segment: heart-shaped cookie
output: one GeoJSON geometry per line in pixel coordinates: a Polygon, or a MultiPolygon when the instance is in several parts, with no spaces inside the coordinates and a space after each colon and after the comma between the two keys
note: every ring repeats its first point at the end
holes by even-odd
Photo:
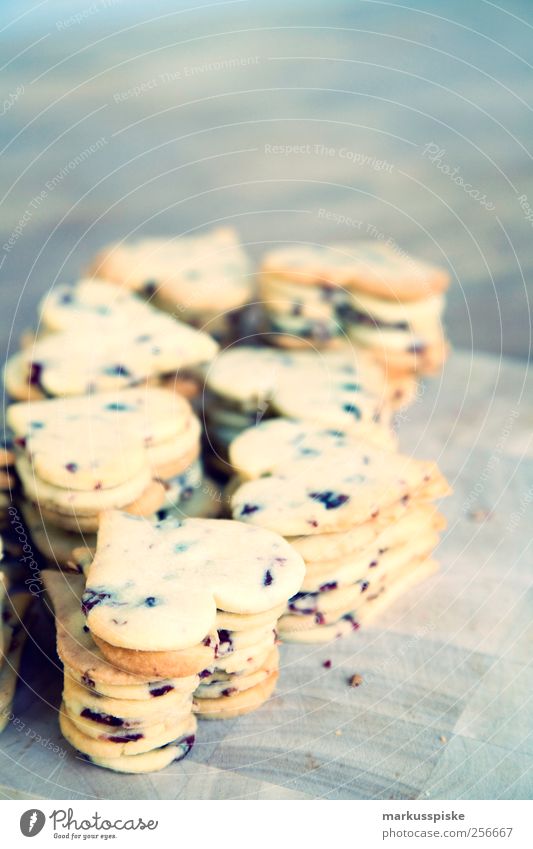
{"type": "Polygon", "coordinates": [[[236,519],[270,529],[286,536],[309,535],[342,531],[377,517],[380,511],[413,497],[422,499],[437,498],[448,494],[449,488],[435,464],[416,460],[396,452],[385,451],[346,434],[325,431],[297,422],[275,420],[264,423],[240,436],[232,446],[234,459],[239,469],[248,476],[269,475],[243,484],[231,496],[232,515],[236,519]]]}
{"type": "Polygon", "coordinates": [[[145,305],[146,313],[143,319],[128,322],[96,334],[94,327],[89,326],[58,332],[37,340],[33,345],[14,355],[7,362],[4,376],[7,391],[12,397],[24,399],[28,387],[39,390],[46,395],[54,397],[80,395],[130,386],[149,378],[176,372],[180,369],[209,361],[217,351],[217,343],[207,334],[145,305]]]}

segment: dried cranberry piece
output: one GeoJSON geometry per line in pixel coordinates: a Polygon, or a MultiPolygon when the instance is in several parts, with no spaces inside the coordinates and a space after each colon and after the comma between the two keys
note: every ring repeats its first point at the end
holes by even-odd
{"type": "Polygon", "coordinates": [[[174,686],[167,684],[169,685],[163,685],[159,687],[149,690],[151,696],[156,697],[162,696],[167,693],[174,690],[174,686]]]}
{"type": "Polygon", "coordinates": [[[327,510],[335,509],[343,505],[349,500],[350,496],[345,494],[339,494],[332,491],[320,491],[318,492],[310,493],[310,498],[324,505],[327,510]]]}
{"type": "Polygon", "coordinates": [[[81,717],[88,719],[103,725],[115,727],[120,727],[124,726],[124,720],[109,714],[102,713],[93,711],[88,708],[84,708],[81,712],[81,717]]]}

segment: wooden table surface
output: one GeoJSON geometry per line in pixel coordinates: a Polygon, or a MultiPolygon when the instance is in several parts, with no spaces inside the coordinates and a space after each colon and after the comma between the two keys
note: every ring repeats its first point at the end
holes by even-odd
{"type": "Polygon", "coordinates": [[[533,239],[527,204],[533,205],[530,47],[533,15],[530,2],[411,2],[295,2],[240,0],[200,6],[152,0],[149,17],[145,4],[3,1],[0,38],[4,88],[0,128],[4,180],[0,208],[0,340],[2,351],[15,350],[19,331],[34,321],[37,299],[58,281],[75,279],[92,254],[107,241],[147,234],[178,234],[222,222],[236,225],[254,258],[272,243],[373,237],[449,266],[454,278],[447,315],[448,332],[458,349],[440,378],[429,382],[400,425],[402,446],[420,457],[437,458],[456,488],[444,507],[451,523],[439,550],[443,570],[366,631],[326,648],[285,647],[278,696],[261,711],[235,722],[202,724],[199,741],[188,759],[156,776],[123,777],[81,764],[58,736],[56,715],[61,677],[42,653],[52,651],[52,631],[44,627],[26,659],[15,709],[20,726],[11,725],[0,739],[0,795],[55,798],[523,798],[532,796],[531,677],[531,541],[533,388],[526,369],[530,351],[533,239]],[[356,671],[365,683],[354,691],[345,682],[356,671]]]}
{"type": "Polygon", "coordinates": [[[26,795],[49,798],[249,798],[253,799],[364,798],[531,798],[533,787],[533,756],[531,644],[532,635],[531,543],[533,383],[522,365],[485,356],[453,355],[440,380],[429,383],[400,426],[401,446],[421,457],[436,457],[456,490],[443,506],[450,524],[438,551],[442,570],[418,588],[411,598],[400,599],[375,625],[327,646],[282,646],[282,672],[276,696],[260,711],[235,721],[201,722],[196,746],[185,760],[153,776],[120,776],[86,764],[63,742],[58,730],[56,711],[60,700],[61,674],[42,654],[53,653],[53,628],[44,628],[24,661],[23,676],[28,685],[19,689],[15,709],[17,719],[0,738],[0,792],[8,797],[26,795]],[[347,685],[348,676],[362,674],[363,684],[355,690],[347,685]],[[324,659],[332,659],[332,669],[323,669],[324,659]]]}

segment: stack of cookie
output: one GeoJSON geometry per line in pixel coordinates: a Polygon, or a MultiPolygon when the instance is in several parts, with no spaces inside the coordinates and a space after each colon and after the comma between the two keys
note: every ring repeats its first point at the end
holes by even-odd
{"type": "Polygon", "coordinates": [[[289,420],[272,420],[241,434],[230,447],[230,461],[243,483],[235,487],[231,499],[231,511],[235,519],[278,532],[305,558],[306,570],[302,590],[291,599],[279,623],[279,632],[282,639],[301,642],[319,642],[335,638],[359,627],[361,623],[434,570],[432,553],[445,522],[430,503],[450,490],[435,464],[415,460],[393,451],[387,451],[351,435],[289,420]]]}
{"type": "Polygon", "coordinates": [[[89,568],[83,602],[87,625],[97,646],[110,663],[130,673],[155,678],[170,678],[200,674],[200,685],[195,695],[195,710],[201,718],[228,718],[256,709],[272,694],[278,675],[275,625],[287,602],[300,588],[305,568],[301,556],[279,536],[268,531],[228,520],[169,520],[153,525],[114,510],[102,516],[95,557],[89,568]]]}
{"type": "Polygon", "coordinates": [[[82,575],[65,575],[46,569],[41,576],[55,616],[58,654],[63,666],[64,677],[63,698],[59,716],[61,730],[66,739],[92,763],[118,772],[135,773],[157,771],[186,756],[195,741],[196,721],[192,712],[192,694],[198,684],[198,677],[193,675],[161,679],[154,675],[131,674],[109,663],[95,643],[86,626],[81,604],[85,583],[82,575]]]}
{"type": "Polygon", "coordinates": [[[203,410],[210,450],[217,459],[219,469],[227,471],[227,452],[229,444],[245,429],[261,422],[263,418],[280,416],[319,423],[329,427],[345,429],[385,446],[394,445],[394,438],[390,427],[391,411],[398,403],[398,387],[402,388],[402,400],[405,404],[414,385],[412,380],[399,381],[393,393],[384,379],[382,370],[364,356],[355,357],[354,352],[285,351],[243,345],[222,350],[207,369],[203,410]]]}
{"type": "Polygon", "coordinates": [[[368,351],[392,373],[431,373],[438,369],[445,359],[447,348],[441,322],[444,305],[443,293],[449,284],[449,276],[444,270],[412,258],[389,243],[379,242],[350,243],[340,243],[325,247],[317,245],[286,246],[272,251],[265,256],[261,270],[260,287],[267,327],[273,343],[287,347],[302,347],[310,342],[319,347],[338,345],[348,339],[368,351]]]}
{"type": "Polygon", "coordinates": [[[249,263],[236,234],[231,228],[217,228],[202,235],[144,239],[138,242],[112,244],[99,253],[91,264],[90,271],[96,278],[104,278],[147,297],[156,305],[178,317],[183,321],[203,329],[220,340],[228,341],[236,335],[243,309],[253,298],[254,291],[249,263]]]}
{"type": "MultiPolygon", "coordinates": [[[[157,312],[147,303],[128,289],[107,281],[90,278],[84,278],[74,285],[62,284],[56,285],[41,302],[39,309],[39,335],[61,331],[65,332],[74,327],[88,329],[98,337],[102,334],[122,332],[122,328],[130,326],[144,327],[147,319],[150,323],[157,312]]],[[[182,365],[178,372],[162,376],[158,374],[149,378],[151,382],[167,385],[187,397],[194,397],[198,391],[198,383],[194,372],[195,362],[193,362],[191,374],[187,365],[182,365]]],[[[26,347],[35,343],[35,338],[26,333],[26,347]]]]}
{"type": "Polygon", "coordinates": [[[101,285],[95,295],[90,284],[72,290],[72,300],[62,304],[51,295],[43,306],[43,321],[46,328],[54,326],[68,327],[39,337],[18,353],[8,359],[4,372],[7,393],[15,400],[37,400],[44,397],[59,397],[81,395],[114,390],[165,378],[175,381],[183,370],[209,362],[216,353],[218,346],[210,336],[154,309],[149,305],[131,296],[115,305],[117,286],[107,288],[114,295],[110,304],[100,299],[101,285]],[[71,308],[80,324],[66,324],[71,308]],[[93,310],[94,301],[101,305],[103,310],[93,310]]]}
{"type": "MultiPolygon", "coordinates": [[[[31,594],[17,586],[16,575],[7,567],[0,569],[0,725],[0,732],[4,730],[10,720],[20,664],[27,635],[27,629],[26,624],[32,600],[31,594]]],[[[0,559],[3,555],[2,543],[0,539],[0,559]]]]}
{"type": "MultiPolygon", "coordinates": [[[[22,508],[36,546],[48,561],[67,567],[74,547],[82,542],[72,532],[92,534],[98,528],[98,510],[117,507],[148,517],[155,513],[157,518],[199,511],[203,515],[213,515],[214,508],[206,494],[214,485],[204,480],[200,452],[201,425],[186,399],[168,390],[157,387],[144,387],[87,396],[18,403],[8,407],[7,421],[14,435],[18,453],[16,465],[22,483],[25,499],[22,508]]],[[[94,547],[94,538],[88,537],[84,544],[94,547]]]]}

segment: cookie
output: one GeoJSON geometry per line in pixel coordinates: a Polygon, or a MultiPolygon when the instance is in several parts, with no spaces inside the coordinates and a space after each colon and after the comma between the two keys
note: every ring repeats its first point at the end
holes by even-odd
{"type": "MultiPolygon", "coordinates": [[[[384,565],[385,571],[388,556],[398,548],[408,544],[418,544],[421,539],[428,537],[432,539],[445,527],[445,520],[433,507],[429,509],[420,506],[408,511],[402,519],[390,525],[375,537],[370,544],[348,551],[344,555],[328,559],[316,560],[306,560],[306,573],[302,586],[302,593],[319,592],[325,587],[329,591],[336,590],[364,577],[367,570],[379,570],[384,565]]],[[[338,536],[332,533],[332,537],[338,536]]]]}
{"type": "MultiPolygon", "coordinates": [[[[318,534],[310,536],[290,536],[286,538],[303,557],[307,564],[319,563],[329,560],[334,560],[348,556],[359,550],[364,549],[371,545],[384,530],[402,520],[412,505],[409,499],[386,510],[381,510],[367,522],[355,525],[343,532],[318,534]]],[[[424,509],[428,506],[424,502],[424,509]]]]}
{"type": "Polygon", "coordinates": [[[260,708],[273,694],[279,674],[277,669],[264,679],[250,688],[213,699],[195,697],[195,714],[202,719],[232,719],[260,708]]]}
{"type": "Polygon", "coordinates": [[[280,278],[302,285],[319,285],[366,292],[387,299],[419,300],[444,291],[449,286],[449,276],[445,270],[408,256],[385,242],[371,241],[349,243],[340,242],[329,246],[307,244],[281,247],[270,251],[263,259],[261,271],[264,276],[280,278]]]}
{"type": "Polygon", "coordinates": [[[48,565],[57,566],[63,569],[70,570],[75,569],[72,554],[73,550],[81,544],[90,547],[96,547],[96,535],[91,533],[81,534],[59,528],[51,523],[46,523],[38,507],[24,499],[18,504],[33,543],[38,552],[48,565]]]}
{"type": "MultiPolygon", "coordinates": [[[[137,756],[149,752],[157,752],[163,747],[175,741],[194,735],[196,728],[193,716],[189,716],[174,723],[170,723],[163,731],[147,740],[141,732],[129,734],[130,739],[125,735],[111,735],[112,739],[96,739],[85,734],[72,720],[63,705],[59,713],[59,723],[62,734],[72,746],[83,754],[88,756],[91,761],[97,763],[97,759],[104,759],[112,770],[115,760],[137,756]]],[[[126,769],[119,771],[130,771],[126,769]]]]}
{"type": "MultiPolygon", "coordinates": [[[[244,432],[231,444],[229,454],[232,467],[242,479],[253,479],[278,470],[282,471],[287,464],[295,463],[300,467],[338,451],[350,451],[352,446],[357,442],[353,434],[345,430],[338,430],[310,423],[284,419],[275,419],[264,422],[244,432]]],[[[366,467],[370,462],[370,455],[364,452],[364,458],[359,462],[366,467]]],[[[361,441],[363,448],[371,444],[361,441]]],[[[378,450],[377,456],[381,456],[378,450]]]]}
{"type": "Polygon", "coordinates": [[[438,569],[437,563],[429,559],[419,563],[415,563],[401,581],[395,582],[364,605],[365,608],[346,614],[334,624],[323,624],[317,623],[315,627],[307,629],[288,631],[279,631],[284,642],[311,643],[317,643],[328,642],[348,635],[358,630],[362,625],[366,626],[373,623],[378,616],[385,612],[402,596],[408,597],[410,592],[422,581],[434,574],[438,569]]]}
{"type": "Polygon", "coordinates": [[[306,618],[313,622],[313,618],[336,620],[353,610],[359,600],[363,603],[377,592],[381,592],[381,588],[397,579],[403,572],[408,572],[412,565],[428,555],[438,544],[439,538],[437,533],[423,533],[416,539],[391,549],[380,556],[359,566],[351,576],[345,575],[343,580],[326,581],[317,590],[300,592],[289,601],[288,608],[289,614],[280,619],[280,630],[285,630],[286,619],[306,618]]]}
{"type": "Polygon", "coordinates": [[[152,679],[175,677],[188,677],[196,675],[206,668],[210,668],[215,661],[216,633],[205,637],[211,641],[208,645],[201,643],[183,650],[171,651],[164,651],[140,650],[118,647],[111,644],[94,634],[93,638],[95,643],[107,660],[116,667],[132,674],[152,679]]]}
{"type": "Polygon", "coordinates": [[[177,372],[181,369],[209,361],[216,354],[217,344],[210,336],[145,305],[147,312],[142,322],[128,322],[111,332],[105,332],[103,327],[96,346],[94,327],[84,327],[57,332],[37,340],[33,346],[8,358],[4,374],[6,390],[13,399],[27,400],[29,386],[33,397],[37,394],[53,397],[82,395],[118,389],[141,383],[147,379],[177,372]]]}
{"type": "Polygon", "coordinates": [[[241,673],[228,673],[219,671],[202,678],[195,692],[195,701],[202,699],[224,699],[249,689],[262,682],[270,676],[272,672],[278,669],[279,663],[279,651],[275,646],[259,668],[252,671],[245,671],[241,673]]]}
{"type": "Polygon", "coordinates": [[[151,525],[115,511],[104,514],[101,521],[95,558],[89,569],[84,602],[88,625],[92,633],[112,645],[130,650],[175,651],[197,645],[211,632],[215,624],[217,607],[232,613],[253,614],[275,607],[299,589],[303,576],[303,561],[285,541],[262,529],[251,529],[242,524],[224,520],[187,519],[180,523],[172,521],[151,525]]]}
{"type": "Polygon", "coordinates": [[[165,722],[170,717],[176,718],[190,715],[192,696],[190,692],[182,692],[172,689],[158,697],[143,700],[118,698],[102,695],[84,686],[67,676],[64,681],[63,702],[70,717],[78,717],[91,721],[100,727],[127,730],[165,722]]]}
{"type": "MultiPolygon", "coordinates": [[[[371,520],[383,509],[390,509],[405,499],[424,498],[426,489],[433,485],[438,497],[448,494],[448,486],[434,464],[415,460],[395,452],[384,451],[358,440],[350,442],[347,435],[334,434],[326,443],[326,433],[320,434],[320,444],[314,435],[291,443],[290,426],[299,427],[297,423],[277,421],[263,423],[250,434],[255,452],[231,453],[238,469],[251,477],[255,475],[270,475],[246,482],[235,491],[230,499],[233,519],[268,528],[285,536],[305,535],[338,532],[371,520]]],[[[249,431],[238,438],[248,443],[249,431]]]]}
{"type": "MultiPolygon", "coordinates": [[[[0,733],[5,729],[9,721],[18,678],[18,672],[27,635],[27,628],[23,621],[27,618],[32,599],[29,593],[21,591],[3,596],[2,611],[2,639],[0,657],[0,733]]],[[[5,582],[0,581],[3,586],[5,591],[5,582]]]]}
{"type": "MultiPolygon", "coordinates": [[[[46,569],[42,574],[43,583],[54,612],[57,634],[57,652],[64,666],[63,702],[60,711],[60,727],[67,740],[93,762],[120,771],[140,772],[162,762],[158,754],[162,748],[178,742],[176,754],[186,755],[194,741],[195,721],[192,715],[192,694],[199,680],[196,676],[169,678],[133,675],[111,664],[92,638],[82,613],[81,598],[85,583],[83,575],[66,575],[46,569]],[[127,759],[154,753],[155,761],[143,759],[128,764],[127,759]]],[[[163,759],[166,764],[175,758],[169,750],[163,759]]]]}
{"type": "Polygon", "coordinates": [[[146,303],[125,287],[113,284],[109,281],[83,278],[74,285],[62,284],[55,285],[41,301],[38,308],[39,318],[39,332],[47,331],[52,332],[67,331],[73,327],[93,328],[95,333],[102,333],[106,327],[109,332],[133,322],[142,327],[143,320],[149,312],[146,303]]]}
{"type": "Polygon", "coordinates": [[[304,558],[306,571],[300,591],[291,598],[277,625],[281,639],[293,639],[293,633],[306,632],[305,642],[320,641],[349,633],[361,624],[360,614],[370,602],[392,587],[409,586],[409,577],[431,554],[446,523],[429,501],[449,493],[449,487],[436,466],[364,442],[353,434],[297,421],[274,419],[247,430],[230,445],[230,461],[241,477],[227,491],[234,518],[280,532],[304,558]]]}
{"type": "MultiPolygon", "coordinates": [[[[129,389],[77,398],[67,398],[9,405],[7,413],[7,423],[18,440],[32,441],[49,432],[56,433],[64,427],[71,429],[64,422],[78,422],[71,428],[80,430],[77,442],[88,439],[86,431],[90,429],[91,436],[97,426],[103,431],[103,442],[112,443],[115,432],[120,434],[126,443],[132,438],[148,452],[152,466],[156,471],[158,463],[181,462],[181,471],[194,460],[199,451],[200,426],[187,400],[168,390],[155,387],[129,389]],[[103,430],[107,424],[108,431],[103,430]]],[[[70,449],[76,444],[76,436],[68,434],[70,449]]],[[[69,471],[67,480],[72,487],[73,471],[69,471]]],[[[77,462],[76,472],[80,474],[81,462],[77,462]]]]}
{"type": "MultiPolygon", "coordinates": [[[[67,531],[74,531],[84,538],[88,534],[96,532],[99,526],[100,511],[97,506],[97,513],[84,513],[77,509],[66,511],[54,508],[47,508],[42,502],[37,505],[44,521],[67,531]]],[[[159,481],[151,480],[147,487],[138,498],[123,507],[123,509],[133,516],[152,519],[151,518],[164,502],[165,494],[164,486],[159,481]]],[[[106,499],[112,501],[113,494],[108,492],[106,499]]]]}
{"type": "Polygon", "coordinates": [[[231,332],[234,313],[254,298],[250,266],[234,231],[230,228],[218,228],[200,235],[145,239],[135,242],[110,245],[96,256],[90,267],[90,272],[97,277],[103,277],[151,299],[153,303],[172,312],[186,322],[203,327],[214,335],[226,335],[231,332]]]}
{"type": "MultiPolygon", "coordinates": [[[[182,499],[188,499],[202,482],[203,470],[197,458],[200,450],[200,425],[188,402],[167,390],[151,387],[143,390],[135,388],[95,396],[13,404],[8,409],[7,418],[19,448],[17,466],[27,500],[38,506],[39,519],[46,524],[74,532],[92,532],[98,528],[98,512],[110,506],[122,507],[147,517],[165,506],[178,508],[182,499]],[[152,481],[154,475],[163,480],[162,484],[152,481]]],[[[64,543],[70,542],[70,551],[82,541],[65,540],[57,534],[47,535],[34,515],[31,519],[37,535],[36,544],[50,560],[54,555],[52,539],[59,549],[55,560],[61,564],[68,562],[64,543]]]]}
{"type": "Polygon", "coordinates": [[[199,682],[196,676],[163,681],[154,676],[133,675],[111,664],[98,648],[87,627],[81,608],[81,600],[85,587],[84,576],[75,574],[68,575],[50,570],[43,570],[41,576],[55,616],[56,628],[57,651],[70,677],[82,684],[89,689],[107,695],[112,695],[115,689],[122,693],[121,698],[135,698],[130,692],[136,693],[138,698],[157,698],[162,688],[166,694],[169,689],[192,692],[199,682]]]}
{"type": "Polygon", "coordinates": [[[320,348],[328,347],[334,342],[342,346],[347,339],[363,350],[370,351],[392,374],[413,373],[431,373],[441,366],[446,356],[447,348],[441,324],[444,302],[442,294],[450,282],[446,271],[414,259],[390,244],[377,242],[360,242],[351,244],[285,246],[270,252],[263,260],[260,288],[266,324],[272,344],[301,348],[311,343],[320,348]]]}
{"type": "MultiPolygon", "coordinates": [[[[20,456],[17,461],[17,469],[26,497],[33,503],[39,505],[43,512],[59,514],[72,519],[76,530],[75,518],[95,517],[103,510],[133,504],[142,497],[152,485],[151,471],[147,465],[140,473],[118,485],[110,487],[96,486],[91,490],[68,489],[48,482],[35,476],[30,462],[26,456],[20,456]]],[[[164,499],[164,488],[159,485],[158,491],[160,495],[152,509],[148,508],[148,515],[156,510],[164,499]]]]}
{"type": "MultiPolygon", "coordinates": [[[[353,431],[380,444],[394,446],[395,438],[390,428],[391,390],[387,385],[382,371],[369,357],[358,357],[348,350],[333,354],[308,351],[283,352],[271,349],[240,346],[222,351],[207,369],[204,409],[208,438],[214,451],[218,453],[223,461],[227,460],[227,446],[245,429],[256,425],[266,418],[283,416],[353,431]]],[[[401,394],[406,399],[406,389],[401,394]]]]}
{"type": "Polygon", "coordinates": [[[105,758],[84,754],[84,758],[93,764],[120,773],[135,774],[155,772],[165,768],[173,763],[182,759],[190,752],[195,740],[194,730],[196,726],[191,723],[188,734],[184,737],[158,749],[140,755],[126,756],[115,758],[105,758]]]}

